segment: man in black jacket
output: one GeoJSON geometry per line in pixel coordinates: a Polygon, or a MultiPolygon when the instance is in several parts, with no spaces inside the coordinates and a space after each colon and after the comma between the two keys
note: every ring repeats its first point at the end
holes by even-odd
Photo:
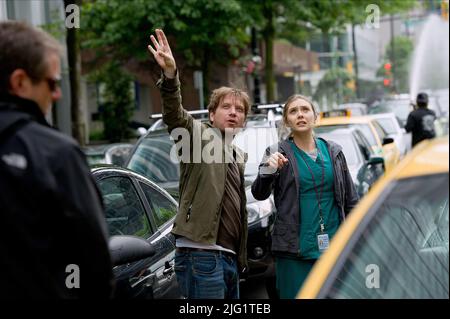
{"type": "Polygon", "coordinates": [[[434,111],[427,108],[428,104],[428,95],[425,93],[419,93],[416,100],[417,108],[409,114],[405,128],[407,132],[412,132],[412,146],[413,148],[416,144],[425,139],[430,139],[436,136],[435,130],[434,123],[436,119],[436,115],[434,111]]]}
{"type": "Polygon", "coordinates": [[[0,218],[2,227],[0,233],[0,298],[107,298],[111,296],[113,285],[112,265],[107,243],[107,231],[100,194],[91,175],[85,157],[75,141],[50,127],[45,118],[54,102],[62,96],[58,85],[60,74],[60,46],[57,41],[41,30],[20,22],[0,22],[0,218]]]}

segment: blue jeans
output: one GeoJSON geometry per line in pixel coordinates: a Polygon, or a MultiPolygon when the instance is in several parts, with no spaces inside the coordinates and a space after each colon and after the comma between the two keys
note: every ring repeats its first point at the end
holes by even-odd
{"type": "Polygon", "coordinates": [[[176,252],[175,257],[175,271],[182,296],[189,299],[239,299],[239,278],[237,268],[236,256],[218,251],[199,251],[192,250],[184,252],[176,252]]]}

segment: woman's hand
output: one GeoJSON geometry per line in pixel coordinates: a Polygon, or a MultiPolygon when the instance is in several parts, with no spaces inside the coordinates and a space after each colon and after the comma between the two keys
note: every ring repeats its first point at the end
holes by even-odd
{"type": "Polygon", "coordinates": [[[282,154],[278,152],[274,152],[276,153],[271,154],[266,163],[266,166],[268,166],[272,168],[276,171],[279,169],[281,169],[288,161],[288,159],[282,154]]]}
{"type": "Polygon", "coordinates": [[[154,48],[150,45],[148,45],[148,49],[153,55],[156,61],[162,69],[166,77],[171,79],[175,77],[176,73],[176,65],[175,60],[172,53],[166,37],[164,33],[161,29],[156,29],[155,31],[158,41],[153,35],[149,36],[153,44],[154,48]]]}

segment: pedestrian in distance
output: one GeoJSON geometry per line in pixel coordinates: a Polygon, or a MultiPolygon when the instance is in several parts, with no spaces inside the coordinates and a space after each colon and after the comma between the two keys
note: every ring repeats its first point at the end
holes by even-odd
{"type": "Polygon", "coordinates": [[[272,235],[272,252],[275,258],[276,284],[279,297],[283,299],[295,298],[306,277],[321,254],[328,249],[330,241],[348,214],[358,201],[358,196],[349,171],[341,145],[314,136],[313,130],[317,117],[316,109],[310,100],[300,95],[293,95],[287,99],[283,111],[283,123],[291,129],[291,135],[286,139],[267,149],[259,167],[259,173],[252,185],[252,193],[256,200],[265,200],[273,192],[277,212],[272,235]]]}
{"type": "Polygon", "coordinates": [[[61,97],[60,80],[60,56],[63,52],[58,42],[45,32],[22,22],[8,21],[0,23],[0,217],[2,224],[0,235],[0,299],[17,299],[30,298],[35,299],[110,298],[113,287],[112,265],[107,242],[107,230],[100,194],[92,177],[84,155],[75,140],[50,127],[45,117],[49,115],[53,103],[61,97]]]}
{"type": "Polygon", "coordinates": [[[179,210],[176,216],[172,231],[176,238],[175,270],[181,293],[185,298],[198,299],[239,299],[239,278],[247,272],[247,217],[244,178],[245,153],[231,143],[233,136],[227,140],[227,133],[243,127],[248,113],[250,104],[248,95],[243,91],[236,88],[222,87],[212,91],[208,108],[210,122],[202,123],[195,119],[182,108],[179,74],[174,57],[164,32],[156,28],[156,36],[150,35],[152,44],[147,47],[162,70],[162,75],[157,84],[162,95],[163,118],[171,135],[183,128],[189,135],[187,139],[193,142],[188,157],[180,160],[179,210]],[[206,141],[201,140],[201,145],[196,145],[195,135],[202,136],[209,135],[221,144],[216,154],[222,159],[212,161],[200,154],[205,149],[206,141]]]}
{"type": "Polygon", "coordinates": [[[417,144],[423,140],[428,139],[434,138],[436,136],[434,123],[436,119],[436,113],[432,110],[428,109],[428,95],[425,93],[418,93],[416,100],[416,106],[414,110],[408,115],[407,122],[404,129],[408,132],[412,132],[412,148],[417,144]]]}

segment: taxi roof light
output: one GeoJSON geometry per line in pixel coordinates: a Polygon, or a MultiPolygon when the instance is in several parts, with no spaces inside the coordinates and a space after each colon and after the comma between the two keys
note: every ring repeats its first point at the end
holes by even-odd
{"type": "Polygon", "coordinates": [[[320,117],[322,118],[341,117],[351,117],[351,109],[335,109],[333,110],[320,112],[320,117]]]}

